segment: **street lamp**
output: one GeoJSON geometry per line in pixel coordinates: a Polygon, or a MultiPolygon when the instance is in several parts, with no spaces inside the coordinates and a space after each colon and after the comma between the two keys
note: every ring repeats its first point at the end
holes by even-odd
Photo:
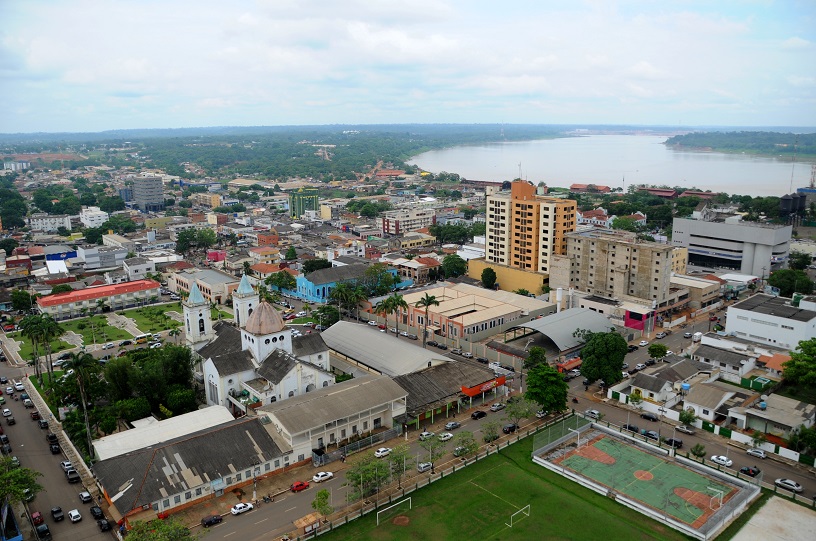
{"type": "Polygon", "coordinates": [[[257,477],[260,473],[260,462],[256,458],[253,462],[253,496],[252,498],[253,502],[257,501],[257,477]]]}

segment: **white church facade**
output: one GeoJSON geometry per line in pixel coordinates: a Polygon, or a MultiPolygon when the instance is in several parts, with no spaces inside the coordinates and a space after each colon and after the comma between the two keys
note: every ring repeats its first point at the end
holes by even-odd
{"type": "Polygon", "coordinates": [[[259,297],[244,274],[237,290],[233,294],[234,321],[219,321],[213,325],[208,304],[194,283],[189,296],[183,303],[184,320],[187,343],[199,356],[202,366],[207,405],[219,405],[227,407],[237,417],[248,411],[335,384],[335,378],[331,371],[328,348],[319,333],[294,337],[274,306],[259,297]]]}

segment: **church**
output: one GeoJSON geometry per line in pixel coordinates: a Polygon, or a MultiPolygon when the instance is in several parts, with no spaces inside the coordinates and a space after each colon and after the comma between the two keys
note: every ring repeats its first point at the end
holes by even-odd
{"type": "Polygon", "coordinates": [[[202,366],[207,405],[219,405],[227,407],[236,417],[248,411],[334,384],[335,378],[331,371],[329,350],[320,334],[306,334],[295,337],[273,305],[260,299],[245,274],[233,296],[234,321],[219,321],[213,324],[209,305],[194,282],[187,299],[182,302],[186,342],[198,356],[202,366]]]}

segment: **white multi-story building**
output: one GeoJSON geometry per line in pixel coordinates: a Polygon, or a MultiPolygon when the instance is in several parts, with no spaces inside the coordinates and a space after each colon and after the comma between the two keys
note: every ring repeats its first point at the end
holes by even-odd
{"type": "Polygon", "coordinates": [[[155,273],[156,269],[155,262],[150,259],[139,257],[132,257],[134,258],[125,259],[123,263],[123,269],[126,273],[129,281],[144,279],[147,273],[155,273]]]}
{"type": "Polygon", "coordinates": [[[30,216],[29,221],[29,225],[32,230],[44,231],[47,232],[56,231],[61,227],[71,231],[71,217],[68,215],[49,215],[45,213],[37,213],[30,216]]]}
{"type": "Polygon", "coordinates": [[[688,263],[696,265],[734,269],[744,274],[766,277],[773,270],[784,267],[789,256],[789,247],[792,231],[792,225],[777,225],[743,221],[741,216],[732,211],[702,206],[693,212],[692,218],[677,218],[673,219],[672,245],[688,248],[688,263]]]}
{"type": "Polygon", "coordinates": [[[101,226],[109,219],[109,214],[103,211],[98,207],[84,207],[80,213],[80,221],[85,227],[92,228],[96,228],[101,226]]]}
{"type": "MultiPolygon", "coordinates": [[[[761,294],[756,294],[728,308],[726,322],[726,333],[748,340],[791,350],[795,349],[800,341],[816,338],[816,311],[806,307],[791,305],[791,299],[761,294]]],[[[810,303],[803,303],[807,307],[810,303]]]]}
{"type": "Polygon", "coordinates": [[[128,250],[120,247],[91,245],[77,248],[77,258],[83,262],[86,270],[104,268],[120,267],[128,254],[128,250]]]}
{"type": "Polygon", "coordinates": [[[382,230],[384,234],[397,235],[429,227],[436,224],[436,210],[428,208],[405,208],[384,212],[382,218],[382,230]]]}

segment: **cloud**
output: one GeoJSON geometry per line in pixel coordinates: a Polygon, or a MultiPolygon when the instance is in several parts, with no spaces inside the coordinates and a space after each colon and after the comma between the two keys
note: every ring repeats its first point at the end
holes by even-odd
{"type": "Polygon", "coordinates": [[[810,48],[813,44],[812,42],[802,38],[798,37],[791,37],[786,40],[782,43],[782,47],[786,49],[805,49],[810,48]]]}

